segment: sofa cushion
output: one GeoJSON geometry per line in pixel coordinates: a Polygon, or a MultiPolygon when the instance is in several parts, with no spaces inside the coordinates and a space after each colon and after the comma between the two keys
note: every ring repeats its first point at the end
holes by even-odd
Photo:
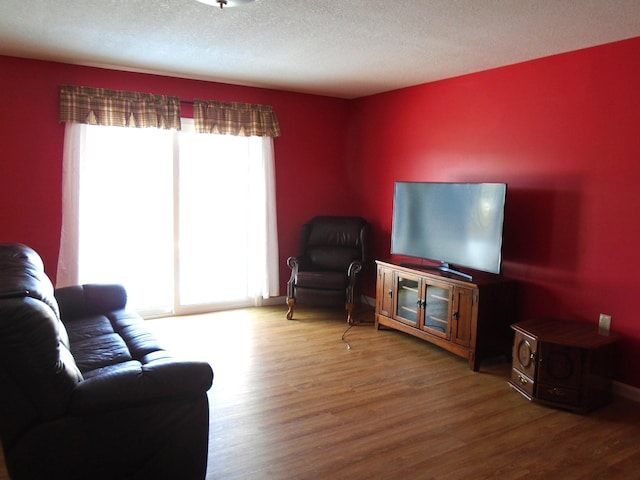
{"type": "Polygon", "coordinates": [[[322,289],[339,290],[347,288],[347,277],[342,272],[333,272],[303,271],[297,273],[296,280],[296,286],[299,288],[307,288],[322,289]]]}
{"type": "Polygon", "coordinates": [[[127,346],[121,336],[115,333],[101,335],[82,340],[72,344],[72,352],[76,360],[77,365],[81,372],[93,370],[110,365],[126,362],[132,359],[131,355],[127,346]]]}
{"type": "Polygon", "coordinates": [[[133,358],[140,359],[145,355],[151,352],[161,349],[154,335],[142,324],[137,325],[131,325],[124,328],[120,331],[120,334],[128,346],[131,352],[133,358]]]}
{"type": "Polygon", "coordinates": [[[92,316],[87,316],[78,321],[65,321],[69,338],[71,344],[75,345],[80,343],[82,341],[95,337],[115,333],[112,325],[108,318],[104,315],[90,315],[92,316]]]}
{"type": "Polygon", "coordinates": [[[339,247],[321,246],[319,247],[310,247],[307,251],[307,255],[311,261],[314,269],[321,265],[321,270],[339,271],[344,275],[352,261],[360,259],[360,252],[357,248],[339,247]]]}

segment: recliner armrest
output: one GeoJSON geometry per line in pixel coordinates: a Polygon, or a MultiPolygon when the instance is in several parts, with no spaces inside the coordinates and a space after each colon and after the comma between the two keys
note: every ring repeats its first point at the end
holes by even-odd
{"type": "Polygon", "coordinates": [[[308,257],[304,256],[292,256],[287,259],[287,264],[292,270],[292,275],[296,274],[298,271],[305,270],[309,269],[312,265],[311,261],[308,257]]]}
{"type": "Polygon", "coordinates": [[[174,359],[162,359],[143,364],[131,363],[114,370],[86,379],[78,384],[73,392],[70,404],[70,414],[87,414],[125,408],[155,401],[197,396],[206,393],[212,384],[213,372],[208,363],[197,361],[182,361],[174,359]]]}
{"type": "Polygon", "coordinates": [[[360,272],[361,272],[364,267],[364,262],[359,260],[355,260],[350,263],[348,270],[348,276],[352,279],[360,272]]]}

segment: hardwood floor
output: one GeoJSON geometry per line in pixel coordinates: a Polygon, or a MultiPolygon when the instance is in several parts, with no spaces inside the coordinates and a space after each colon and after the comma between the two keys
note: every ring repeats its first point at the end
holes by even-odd
{"type": "Polygon", "coordinates": [[[211,414],[208,479],[452,479],[615,479],[637,478],[640,461],[640,404],[617,398],[611,405],[585,416],[530,404],[507,385],[509,366],[503,358],[483,363],[478,374],[469,370],[467,361],[408,335],[389,330],[376,331],[371,323],[354,326],[345,335],[351,349],[340,339],[347,328],[342,310],[330,312],[298,308],[292,321],[285,320],[285,305],[148,321],[159,338],[175,352],[209,361],[216,375],[209,394],[211,414]]]}

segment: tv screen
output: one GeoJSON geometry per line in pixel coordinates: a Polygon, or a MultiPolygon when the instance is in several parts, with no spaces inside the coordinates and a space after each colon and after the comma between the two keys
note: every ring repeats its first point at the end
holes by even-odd
{"type": "Polygon", "coordinates": [[[391,254],[427,259],[441,262],[445,271],[449,265],[460,266],[493,273],[500,273],[502,256],[502,239],[507,185],[502,183],[440,183],[418,182],[396,182],[395,187],[391,245],[391,254]]]}

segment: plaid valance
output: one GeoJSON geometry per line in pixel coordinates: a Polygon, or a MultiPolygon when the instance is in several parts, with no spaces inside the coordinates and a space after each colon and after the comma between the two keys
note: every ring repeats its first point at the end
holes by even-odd
{"type": "Polygon", "coordinates": [[[86,87],[65,85],[60,88],[60,122],[73,122],[97,125],[129,127],[149,127],[180,130],[180,101],[178,97],[86,87]]]}
{"type": "Polygon", "coordinates": [[[195,99],[194,104],[194,120],[196,133],[205,133],[228,134],[238,136],[259,136],[280,137],[280,128],[278,119],[272,106],[232,102],[206,101],[195,99]]]}

